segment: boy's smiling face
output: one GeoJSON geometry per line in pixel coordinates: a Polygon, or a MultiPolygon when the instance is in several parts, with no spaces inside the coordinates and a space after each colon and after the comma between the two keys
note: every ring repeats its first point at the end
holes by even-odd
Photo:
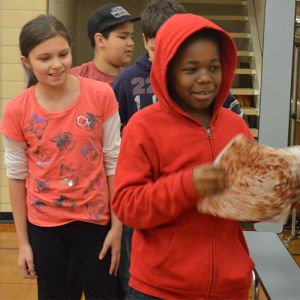
{"type": "Polygon", "coordinates": [[[221,65],[218,45],[213,39],[205,38],[195,38],[179,49],[169,66],[168,75],[170,93],[179,106],[181,106],[184,111],[201,121],[209,121],[211,116],[211,105],[218,94],[222,79],[221,65]]]}

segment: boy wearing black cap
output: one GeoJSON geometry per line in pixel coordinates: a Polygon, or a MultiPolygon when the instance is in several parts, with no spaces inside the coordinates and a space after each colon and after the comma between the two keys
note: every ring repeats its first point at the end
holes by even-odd
{"type": "Polygon", "coordinates": [[[133,22],[139,20],[139,17],[134,17],[123,7],[115,3],[108,3],[100,7],[91,14],[88,20],[87,31],[90,43],[94,50],[94,58],[93,60],[71,69],[71,73],[82,76],[109,83],[111,85],[124,66],[131,62],[134,46],[133,36],[134,30],[133,22]]]}

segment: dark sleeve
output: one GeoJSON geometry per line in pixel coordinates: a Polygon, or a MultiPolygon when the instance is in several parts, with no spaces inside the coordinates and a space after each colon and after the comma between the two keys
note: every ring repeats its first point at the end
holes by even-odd
{"type": "Polygon", "coordinates": [[[231,93],[230,92],[223,106],[228,109],[242,117],[248,125],[248,120],[247,116],[242,110],[239,102],[237,98],[231,93]]]}
{"type": "Polygon", "coordinates": [[[113,89],[117,100],[119,104],[119,112],[121,123],[121,128],[123,128],[126,124],[127,123],[129,118],[128,114],[127,105],[127,95],[125,85],[121,83],[123,82],[122,77],[118,76],[115,80],[113,84],[113,89]]]}

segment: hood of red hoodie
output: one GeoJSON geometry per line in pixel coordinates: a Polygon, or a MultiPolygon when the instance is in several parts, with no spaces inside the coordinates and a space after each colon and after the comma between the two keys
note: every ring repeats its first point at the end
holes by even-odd
{"type": "Polygon", "coordinates": [[[167,72],[170,61],[172,60],[181,44],[191,35],[197,31],[206,28],[212,29],[220,32],[221,39],[220,48],[220,56],[222,72],[222,80],[218,95],[217,96],[214,101],[214,114],[224,103],[227,97],[231,87],[237,63],[237,53],[235,44],[232,38],[221,27],[202,17],[194,14],[176,14],[169,19],[162,25],[157,34],[155,44],[155,56],[150,75],[152,88],[162,108],[170,113],[179,115],[185,118],[193,118],[181,109],[169,95],[167,84],[167,72]]]}

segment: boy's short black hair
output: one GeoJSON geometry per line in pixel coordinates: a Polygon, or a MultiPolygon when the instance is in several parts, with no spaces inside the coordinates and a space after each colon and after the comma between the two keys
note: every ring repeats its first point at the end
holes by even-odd
{"type": "Polygon", "coordinates": [[[174,0],[153,0],[141,13],[141,17],[142,31],[146,39],[152,38],[156,37],[157,32],[163,23],[173,15],[179,13],[187,13],[186,9],[179,3],[174,0]]]}
{"type": "Polygon", "coordinates": [[[222,42],[222,37],[219,31],[209,28],[204,28],[200,30],[195,32],[186,39],[179,47],[176,53],[177,53],[183,48],[184,48],[189,44],[195,40],[200,39],[206,39],[213,40],[217,43],[219,50],[221,50],[222,42]]]}
{"type": "MultiPolygon", "coordinates": [[[[120,24],[114,25],[106,28],[104,29],[100,32],[105,39],[109,39],[108,38],[111,32],[117,29],[122,23],[120,24]]],[[[90,40],[91,42],[92,47],[96,46],[95,45],[95,42],[93,38],[93,41],[92,39],[90,40]],[[93,45],[94,43],[94,46],[93,45]]]]}

